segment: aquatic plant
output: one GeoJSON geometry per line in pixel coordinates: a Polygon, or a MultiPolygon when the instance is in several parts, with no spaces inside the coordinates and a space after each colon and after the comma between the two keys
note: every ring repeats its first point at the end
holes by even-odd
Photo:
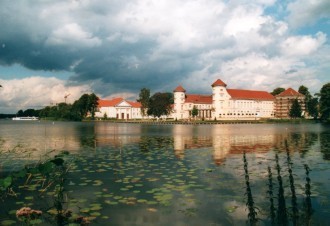
{"type": "Polygon", "coordinates": [[[293,225],[298,225],[299,219],[299,211],[298,207],[296,194],[295,189],[294,180],[292,170],[292,166],[293,164],[290,155],[290,153],[287,140],[285,140],[285,146],[287,158],[287,165],[289,174],[289,178],[291,194],[292,194],[291,196],[292,214],[292,219],[293,225]]]}
{"type": "Polygon", "coordinates": [[[267,192],[269,197],[270,205],[270,210],[271,224],[274,225],[275,225],[275,219],[276,215],[275,210],[276,210],[274,206],[273,188],[273,181],[271,167],[268,166],[268,190],[267,192]]]}
{"type": "Polygon", "coordinates": [[[304,219],[305,225],[311,225],[311,217],[313,213],[311,198],[311,180],[309,176],[310,169],[307,164],[304,164],[305,172],[306,176],[305,191],[305,195],[304,206],[305,210],[304,219]]]}
{"type": "Polygon", "coordinates": [[[284,193],[284,189],[283,182],[281,174],[281,167],[280,167],[278,154],[275,155],[276,168],[277,172],[278,190],[278,199],[277,218],[277,224],[282,225],[288,225],[288,219],[287,214],[286,203],[284,193]]]}
{"type": "Polygon", "coordinates": [[[244,171],[245,175],[246,192],[245,194],[247,197],[246,205],[248,208],[249,213],[248,214],[249,224],[252,225],[256,225],[258,221],[256,207],[253,205],[255,204],[253,198],[252,191],[251,191],[249,175],[248,167],[248,163],[245,152],[243,152],[244,171]]]}

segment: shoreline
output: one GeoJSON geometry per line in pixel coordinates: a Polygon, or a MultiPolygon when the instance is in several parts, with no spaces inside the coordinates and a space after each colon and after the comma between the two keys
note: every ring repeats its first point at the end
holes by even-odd
{"type": "Polygon", "coordinates": [[[318,121],[316,121],[312,119],[294,119],[296,120],[288,119],[274,119],[268,120],[270,119],[266,120],[221,120],[213,121],[215,120],[209,121],[205,120],[205,121],[200,120],[196,121],[190,121],[160,120],[108,120],[83,120],[83,122],[100,122],[121,123],[142,124],[167,125],[173,125],[177,124],[182,125],[204,125],[225,124],[278,124],[285,123],[300,124],[321,123],[318,121]]]}

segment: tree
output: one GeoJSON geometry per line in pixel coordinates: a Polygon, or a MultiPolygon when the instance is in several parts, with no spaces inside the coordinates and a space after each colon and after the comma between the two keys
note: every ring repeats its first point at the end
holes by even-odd
{"type": "Polygon", "coordinates": [[[191,113],[194,118],[198,115],[198,110],[196,106],[194,105],[191,113]]]}
{"type": "Polygon", "coordinates": [[[141,112],[142,116],[145,116],[147,114],[147,110],[149,107],[150,94],[150,90],[146,88],[145,88],[141,89],[141,90],[139,94],[139,99],[137,101],[141,103],[141,112]]]}
{"type": "Polygon", "coordinates": [[[23,110],[19,110],[16,115],[19,117],[25,116],[24,115],[24,114],[23,110]]]}
{"type": "Polygon", "coordinates": [[[277,87],[279,88],[275,88],[273,91],[273,92],[270,93],[274,96],[275,96],[279,94],[284,91],[285,91],[285,89],[281,87],[277,87]]]}
{"type": "Polygon", "coordinates": [[[159,93],[156,93],[150,98],[149,103],[149,107],[147,113],[149,115],[151,115],[155,117],[159,117],[163,115],[168,115],[171,111],[171,106],[173,103],[173,94],[171,93],[163,93],[157,92],[159,93]]]}
{"type": "Polygon", "coordinates": [[[289,113],[289,116],[292,118],[301,118],[302,112],[301,106],[300,105],[298,99],[294,99],[291,106],[289,113]]]}
{"type": "Polygon", "coordinates": [[[96,110],[97,112],[98,102],[99,98],[93,93],[91,94],[83,94],[78,100],[74,102],[73,107],[73,112],[74,110],[75,114],[78,114],[78,117],[82,119],[86,117],[89,112],[91,114],[91,118],[94,119],[95,115],[96,110]]]}
{"type": "Polygon", "coordinates": [[[89,96],[88,94],[83,94],[79,99],[75,101],[73,105],[75,110],[78,114],[81,119],[86,117],[88,112],[88,108],[89,96]]]}
{"type": "Polygon", "coordinates": [[[93,93],[89,95],[88,100],[88,104],[87,108],[88,110],[91,114],[91,118],[94,119],[95,117],[95,113],[97,110],[98,106],[98,102],[99,98],[93,93]]]}
{"type": "Polygon", "coordinates": [[[309,91],[308,88],[302,85],[301,85],[298,90],[298,92],[304,95],[305,96],[305,100],[307,100],[304,102],[308,102],[312,97],[312,96],[309,91]]]}
{"type": "Polygon", "coordinates": [[[30,117],[34,116],[38,117],[39,116],[39,112],[38,112],[34,109],[28,109],[23,112],[23,116],[27,116],[30,117]]]}
{"type": "Polygon", "coordinates": [[[330,115],[330,83],[324,84],[320,91],[320,108],[321,118],[322,120],[326,120],[329,119],[330,115]]]}
{"type": "Polygon", "coordinates": [[[318,98],[312,98],[307,104],[306,109],[307,107],[309,115],[315,119],[317,119],[319,114],[318,105],[318,98]]]}
{"type": "Polygon", "coordinates": [[[108,118],[107,113],[104,113],[103,118],[105,120],[109,119],[108,118]]]}
{"type": "Polygon", "coordinates": [[[306,111],[307,111],[308,115],[313,117],[316,118],[317,118],[318,113],[317,106],[318,102],[317,98],[313,98],[308,89],[308,88],[302,85],[301,85],[297,91],[305,96],[304,102],[306,111]]]}

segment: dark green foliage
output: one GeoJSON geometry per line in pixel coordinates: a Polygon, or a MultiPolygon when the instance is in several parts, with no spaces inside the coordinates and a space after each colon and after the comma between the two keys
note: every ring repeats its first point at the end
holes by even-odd
{"type": "Polygon", "coordinates": [[[171,106],[173,103],[173,94],[171,93],[163,93],[157,92],[159,93],[155,93],[150,99],[149,104],[149,108],[147,112],[148,115],[151,115],[155,117],[159,117],[163,115],[167,115],[169,114],[171,110],[171,106]]]}
{"type": "Polygon", "coordinates": [[[91,94],[84,94],[77,100],[72,104],[62,103],[60,103],[55,106],[48,106],[40,110],[39,117],[44,118],[52,118],[56,120],[58,119],[62,119],[75,121],[79,121],[87,117],[88,113],[90,113],[92,119],[94,119],[95,115],[96,110],[97,112],[98,102],[99,98],[93,93],[91,94]]]}
{"type": "Polygon", "coordinates": [[[302,85],[301,87],[300,85],[298,92],[304,95],[305,97],[305,107],[307,112],[309,116],[314,117],[312,118],[317,119],[319,111],[318,110],[318,98],[313,98],[308,89],[308,88],[302,85]]]}
{"type": "Polygon", "coordinates": [[[141,90],[139,94],[139,99],[137,101],[141,103],[141,110],[142,116],[145,116],[146,115],[146,111],[149,107],[150,95],[150,89],[145,88],[141,89],[141,90]]]}
{"type": "Polygon", "coordinates": [[[325,120],[329,119],[330,115],[330,83],[328,83],[322,86],[320,93],[320,107],[321,119],[324,120],[325,120]]]}
{"type": "Polygon", "coordinates": [[[313,98],[309,100],[306,104],[306,108],[310,116],[314,118],[315,119],[317,119],[319,114],[318,103],[318,98],[313,98]]]}
{"type": "Polygon", "coordinates": [[[301,85],[298,90],[298,92],[304,95],[305,97],[306,102],[308,102],[312,97],[307,87],[306,87],[302,85],[301,85]]]}
{"type": "Polygon", "coordinates": [[[275,96],[279,94],[284,91],[285,91],[285,89],[281,87],[277,87],[279,88],[275,88],[271,93],[274,97],[275,96]]]}
{"type": "Polygon", "coordinates": [[[198,110],[194,104],[192,111],[192,113],[191,113],[193,117],[196,117],[198,114],[198,110]]]}
{"type": "Polygon", "coordinates": [[[93,93],[88,96],[88,104],[87,102],[88,111],[90,112],[92,120],[93,119],[95,118],[95,113],[97,110],[98,106],[98,102],[99,98],[93,93]]]}
{"type": "Polygon", "coordinates": [[[300,105],[297,99],[293,100],[290,110],[289,115],[292,118],[301,118],[302,116],[302,110],[300,105]]]}
{"type": "Polygon", "coordinates": [[[21,117],[33,117],[31,116],[39,117],[40,110],[30,109],[28,109],[24,111],[23,110],[19,110],[16,114],[16,116],[21,117]]]}

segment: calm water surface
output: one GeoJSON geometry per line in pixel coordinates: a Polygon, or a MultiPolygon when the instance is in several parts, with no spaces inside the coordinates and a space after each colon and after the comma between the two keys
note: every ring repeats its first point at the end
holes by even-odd
{"type": "MultiPolygon", "coordinates": [[[[153,125],[98,122],[94,123],[56,122],[22,122],[0,121],[0,178],[4,178],[24,168],[50,159],[62,151],[68,151],[70,155],[70,167],[65,179],[63,209],[72,211],[73,217],[81,216],[89,217],[92,225],[244,225],[248,224],[265,225],[330,225],[330,125],[314,124],[255,124],[199,125],[153,125]]],[[[52,190],[40,192],[37,184],[27,186],[16,186],[15,196],[3,196],[0,202],[0,225],[15,225],[19,223],[15,215],[16,210],[26,206],[43,211],[40,225],[59,225],[54,216],[54,194],[52,190]]]]}

